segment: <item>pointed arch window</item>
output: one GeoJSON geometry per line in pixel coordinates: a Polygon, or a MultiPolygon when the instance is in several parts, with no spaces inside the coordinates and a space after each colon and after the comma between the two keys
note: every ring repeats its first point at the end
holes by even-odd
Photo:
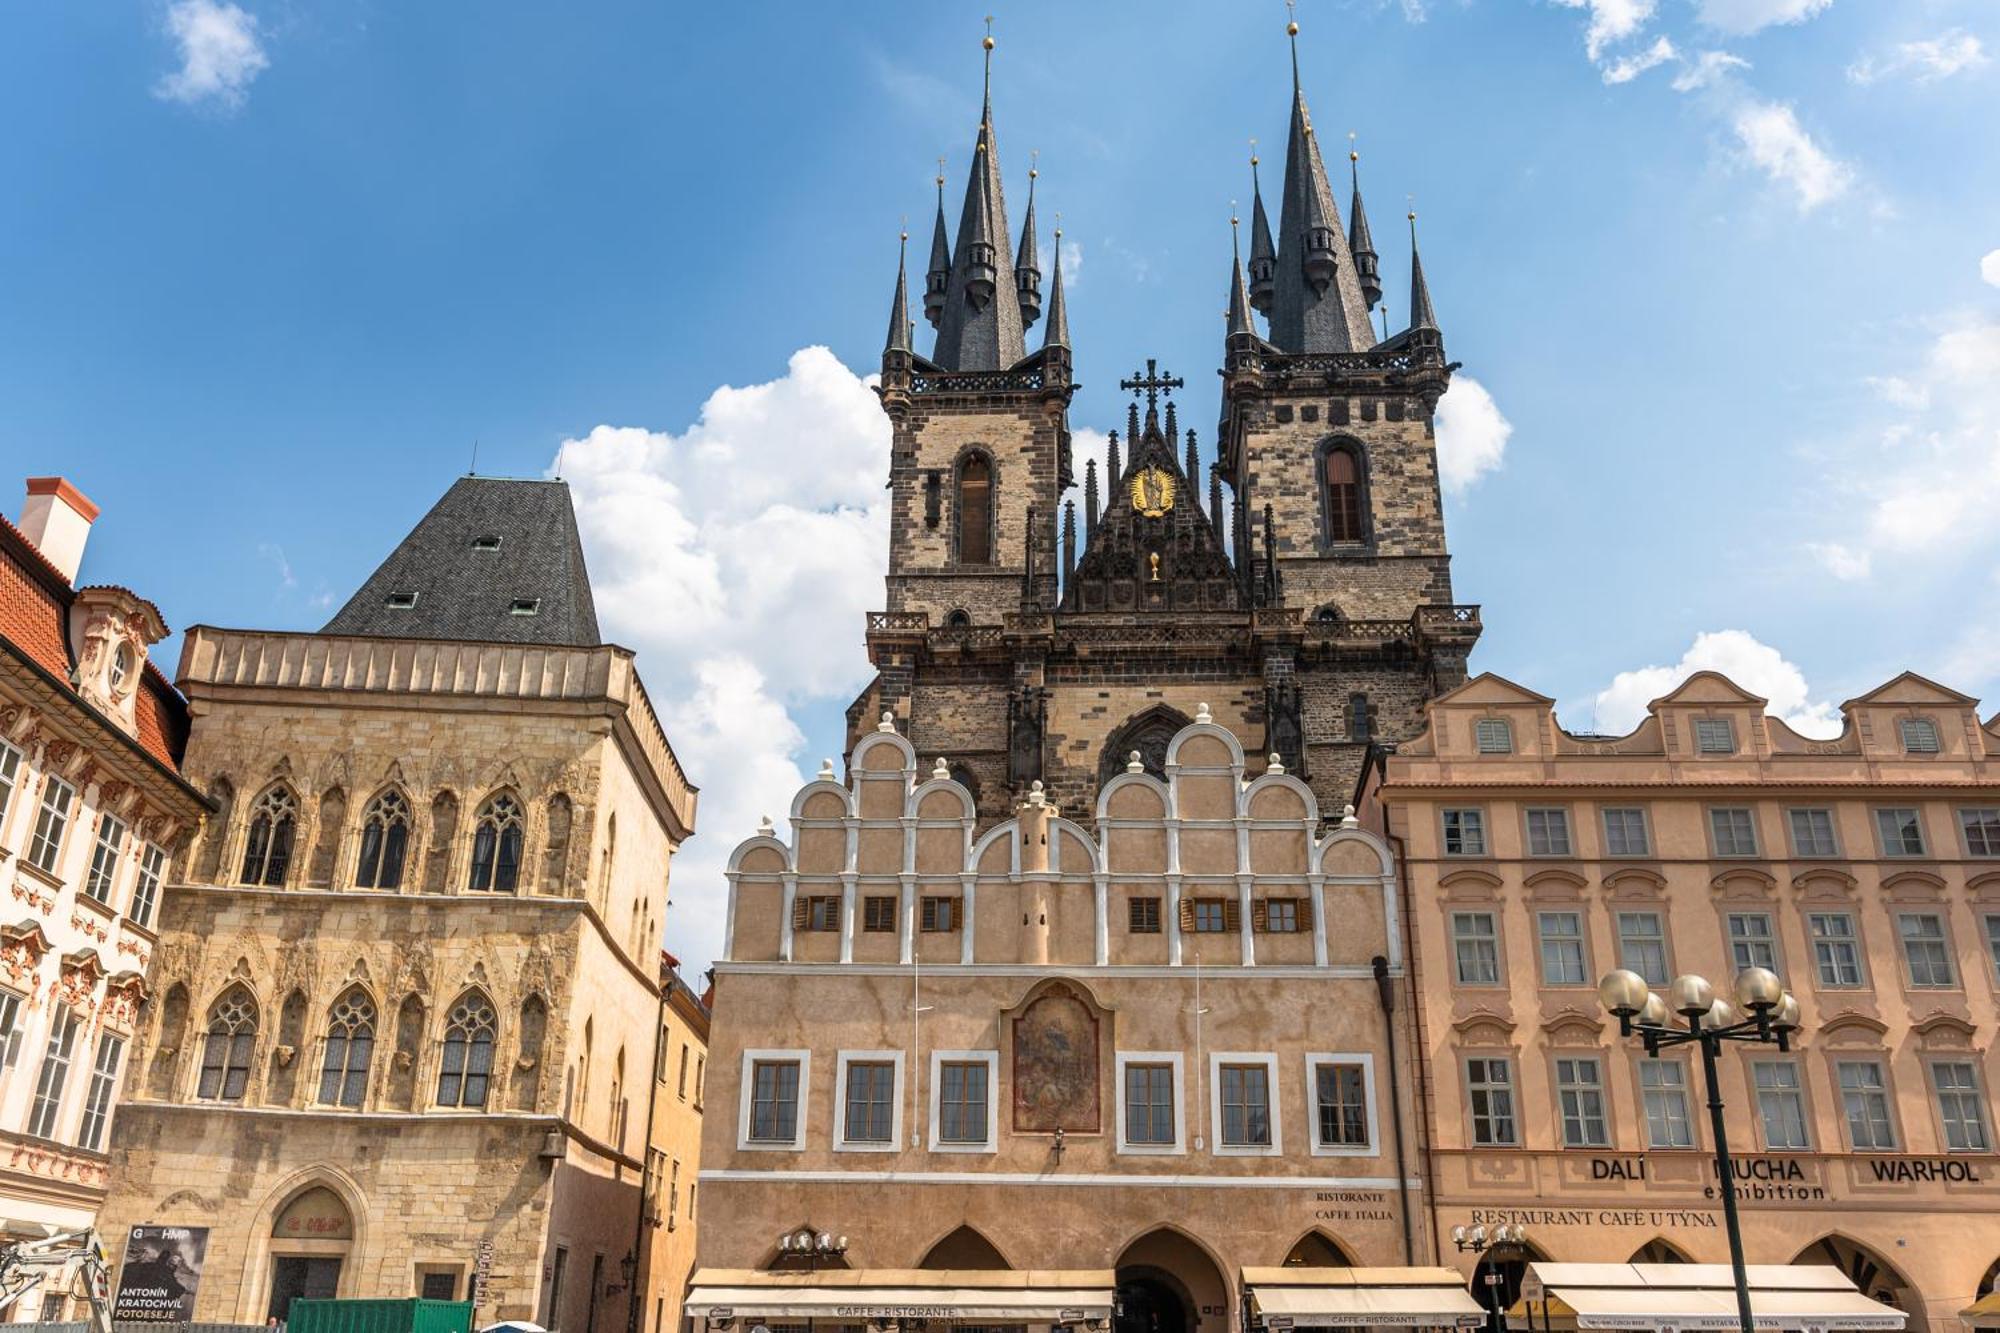
{"type": "Polygon", "coordinates": [[[376,1026],[376,1008],[366,992],[356,986],[337,999],[329,1012],[318,1097],[320,1104],[356,1108],[365,1104],[376,1026]]]}
{"type": "Polygon", "coordinates": [[[201,1100],[242,1101],[246,1091],[255,1045],[258,1022],[258,1008],[248,989],[239,984],[231,987],[214,1003],[209,1012],[202,1061],[196,1095],[201,1100]]]}
{"type": "Polygon", "coordinates": [[[966,456],[960,464],[957,482],[958,562],[963,565],[985,565],[993,563],[993,463],[983,454],[975,453],[966,456]]]}
{"type": "Polygon", "coordinates": [[[400,791],[389,789],[376,796],[365,812],[355,884],[362,888],[394,889],[401,886],[410,825],[409,803],[400,791]]]}
{"type": "Polygon", "coordinates": [[[469,886],[472,891],[512,893],[517,889],[522,850],[523,829],[520,805],[512,796],[504,793],[490,798],[479,812],[475,835],[469,886]]]}
{"type": "Polygon", "coordinates": [[[495,1012],[488,997],[474,990],[459,998],[448,1014],[440,1065],[437,1104],[448,1107],[479,1108],[487,1104],[497,1027],[495,1012]]]}
{"type": "Polygon", "coordinates": [[[1365,539],[1364,526],[1363,481],[1359,457],[1351,447],[1336,445],[1327,449],[1323,456],[1325,523],[1328,543],[1359,543],[1365,539]]]}
{"type": "Polygon", "coordinates": [[[263,794],[254,805],[247,837],[240,881],[246,885],[283,886],[289,865],[297,826],[298,804],[296,796],[285,786],[274,786],[263,794]]]}

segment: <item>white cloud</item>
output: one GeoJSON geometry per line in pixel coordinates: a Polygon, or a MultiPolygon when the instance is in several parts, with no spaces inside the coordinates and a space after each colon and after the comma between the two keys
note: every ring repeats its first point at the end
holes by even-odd
{"type": "Polygon", "coordinates": [[[1697,0],[1697,17],[1706,25],[1734,35],[1747,35],[1771,26],[1803,23],[1829,8],[1833,0],[1697,0]]]}
{"type": "Polygon", "coordinates": [[[1649,666],[1619,673],[1595,698],[1595,728],[1618,735],[1629,731],[1645,719],[1647,702],[1667,694],[1698,670],[1718,671],[1744,689],[1767,700],[1767,710],[1805,735],[1824,738],[1837,735],[1842,724],[1838,709],[1829,702],[1812,700],[1804,674],[1778,651],[1743,630],[1730,629],[1699,634],[1677,664],[1649,666]]]}
{"type": "Polygon", "coordinates": [[[270,63],[259,38],[257,18],[234,4],[208,0],[176,0],[167,7],[165,18],[166,29],[177,45],[182,67],[158,79],[153,90],[155,97],[192,105],[211,101],[231,110],[243,105],[251,83],[270,63]]]}
{"type": "Polygon", "coordinates": [[[1657,0],[1555,0],[1561,6],[1590,10],[1590,20],[1585,33],[1587,55],[1595,62],[1606,48],[1637,33],[1653,15],[1657,0]]]}
{"type": "Polygon", "coordinates": [[[1854,83],[1865,85],[1896,77],[1907,77],[1918,83],[1929,83],[1990,64],[1979,37],[1960,29],[1953,29],[1934,38],[1915,40],[1898,44],[1884,55],[1864,57],[1849,67],[1847,74],[1854,83]]]}
{"type": "Polygon", "coordinates": [[[1672,42],[1662,35],[1645,51],[1618,59],[1603,67],[1602,78],[1607,85],[1616,85],[1630,82],[1646,71],[1676,58],[1677,52],[1672,42]]]}
{"type": "Polygon", "coordinates": [[[698,833],[674,861],[668,945],[696,970],[711,960],[721,944],[727,855],[768,813],[781,823],[800,782],[801,707],[847,704],[865,683],[870,671],[861,645],[865,611],[879,608],[887,540],[888,424],[869,386],[821,346],[794,353],[784,376],[766,384],[719,388],[705,401],[698,420],[680,433],[603,425],[562,445],[562,469],[574,492],[606,637],[632,647],[674,750],[702,791],[698,833]]]}
{"type": "Polygon", "coordinates": [[[1676,76],[1671,85],[1674,91],[1686,93],[1710,87],[1735,70],[1750,68],[1750,62],[1729,52],[1718,50],[1701,51],[1692,61],[1684,63],[1682,71],[1676,76]]]}
{"type": "Polygon", "coordinates": [[[1853,182],[1853,170],[1819,146],[1799,122],[1790,105],[1745,98],[1735,109],[1731,123],[1741,149],[1749,161],[1773,181],[1791,189],[1801,212],[1809,212],[1843,195],[1853,182]]]}
{"type": "Polygon", "coordinates": [[[1064,239],[1060,243],[1065,288],[1066,292],[1076,287],[1080,281],[1081,270],[1084,264],[1084,258],[1080,243],[1071,239],[1064,239]]]}
{"type": "Polygon", "coordinates": [[[1477,480],[1500,466],[1513,428],[1482,384],[1463,374],[1456,376],[1439,403],[1436,421],[1436,440],[1441,483],[1448,493],[1461,494],[1477,480]]]}
{"type": "Polygon", "coordinates": [[[1983,281],[1992,286],[2000,287],[2000,249],[1996,249],[1984,255],[1980,263],[1980,272],[1983,281]]]}
{"type": "Polygon", "coordinates": [[[1838,543],[1808,543],[1807,549],[1831,575],[1846,582],[1866,579],[1871,572],[1872,564],[1869,553],[1838,543]]]}

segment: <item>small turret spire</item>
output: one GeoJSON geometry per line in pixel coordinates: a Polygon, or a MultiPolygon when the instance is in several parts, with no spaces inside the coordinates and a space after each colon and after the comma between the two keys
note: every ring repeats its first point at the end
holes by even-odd
{"type": "Polygon", "coordinates": [[[1297,72],[1297,23],[1287,24],[1293,42],[1294,84],[1273,304],[1270,313],[1270,341],[1287,353],[1347,352],[1373,347],[1375,340],[1297,72]]]}
{"type": "Polygon", "coordinates": [[[934,329],[939,326],[945,305],[951,267],[951,256],[944,212],[945,158],[940,156],[935,181],[937,189],[937,206],[924,301],[925,316],[934,329]]]}
{"type": "Polygon", "coordinates": [[[946,368],[964,371],[1006,370],[1024,356],[1022,312],[1015,284],[991,105],[991,60],[994,44],[990,29],[983,41],[985,67],[982,111],[938,326],[938,336],[932,360],[946,368]]]}
{"type": "Polygon", "coordinates": [[[1051,284],[1048,321],[1044,335],[1044,347],[1071,347],[1064,291],[1062,265],[1062,232],[1059,215],[1054,233],[1055,255],[1051,284]]]}
{"type": "Polygon", "coordinates": [[[1251,299],[1246,292],[1243,268],[1237,243],[1238,219],[1232,215],[1232,260],[1231,291],[1229,300],[1227,334],[1231,338],[1241,334],[1255,335],[1251,299]]]}
{"type": "Polygon", "coordinates": [[[1252,248],[1249,265],[1248,299],[1251,306],[1268,317],[1272,307],[1275,289],[1276,249],[1264,204],[1261,197],[1256,140],[1252,139],[1250,161],[1253,173],[1252,248]]]}
{"type": "MultiPolygon", "coordinates": [[[[1038,167],[1031,165],[1029,194],[1019,250],[1014,270],[1014,276],[1024,329],[1031,327],[1041,315],[1041,276],[1036,239],[1035,187],[1038,176],[1038,167]]],[[[1031,152],[1031,163],[1038,159],[1038,152],[1031,152]]]]}
{"type": "Polygon", "coordinates": [[[1412,261],[1411,315],[1410,328],[1436,330],[1438,326],[1430,295],[1423,271],[1417,241],[1415,209],[1411,209],[1408,215],[1411,235],[1412,261]]]}
{"type": "Polygon", "coordinates": [[[1086,464],[1085,501],[1085,539],[1087,544],[1097,528],[1099,519],[1099,491],[1096,459],[1087,459],[1086,464]]]}
{"type": "Polygon", "coordinates": [[[1374,249],[1358,182],[1358,151],[1354,147],[1355,134],[1349,132],[1352,193],[1349,224],[1349,247],[1364,299],[1370,309],[1380,302],[1383,294],[1379,273],[1379,257],[1374,249]]]}
{"type": "Polygon", "coordinates": [[[906,276],[906,257],[908,234],[906,229],[900,232],[898,270],[887,337],[885,343],[885,353],[911,352],[910,332],[911,328],[908,306],[906,276]]]}

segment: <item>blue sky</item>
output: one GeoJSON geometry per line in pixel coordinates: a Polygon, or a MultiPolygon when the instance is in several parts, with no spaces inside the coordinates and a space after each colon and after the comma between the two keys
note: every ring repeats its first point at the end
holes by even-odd
{"type": "MultiPolygon", "coordinates": [[[[884,330],[900,219],[927,238],[937,156],[947,155],[954,217],[978,107],[977,6],[481,6],[479,11],[341,0],[153,0],[18,9],[0,56],[0,452],[16,475],[62,471],[104,506],[84,577],[139,586],[174,622],[316,628],[478,450],[480,471],[538,476],[562,453],[578,493],[608,633],[633,645],[678,748],[704,786],[703,834],[677,864],[678,946],[699,959],[712,947],[719,860],[839,742],[841,712],[865,679],[860,613],[878,602],[886,431],[866,389],[884,330]]],[[[1414,195],[1439,321],[1464,372],[1444,419],[1457,593],[1486,607],[1476,662],[1559,698],[1569,725],[1614,727],[1692,665],[1721,665],[1803,725],[1906,666],[2000,698],[2000,153],[2000,7],[1988,0],[1304,0],[1300,58],[1316,124],[1329,145],[1355,130],[1395,325],[1407,317],[1406,199],[1414,195]]],[[[1280,4],[1076,6],[996,5],[994,90],[1001,162],[1018,228],[1030,149],[1040,150],[1042,246],[1062,211],[1078,369],[1077,427],[1118,424],[1117,378],[1149,355],[1188,378],[1183,414],[1210,448],[1232,201],[1247,199],[1250,136],[1278,177],[1290,82],[1280,4]]]]}

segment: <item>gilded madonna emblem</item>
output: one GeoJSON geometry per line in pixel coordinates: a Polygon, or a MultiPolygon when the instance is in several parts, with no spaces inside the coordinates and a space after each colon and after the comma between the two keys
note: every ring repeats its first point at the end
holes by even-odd
{"type": "Polygon", "coordinates": [[[1175,479],[1171,473],[1156,466],[1147,466],[1133,477],[1131,494],[1134,510],[1146,517],[1159,519],[1172,509],[1175,501],[1175,479]]]}

